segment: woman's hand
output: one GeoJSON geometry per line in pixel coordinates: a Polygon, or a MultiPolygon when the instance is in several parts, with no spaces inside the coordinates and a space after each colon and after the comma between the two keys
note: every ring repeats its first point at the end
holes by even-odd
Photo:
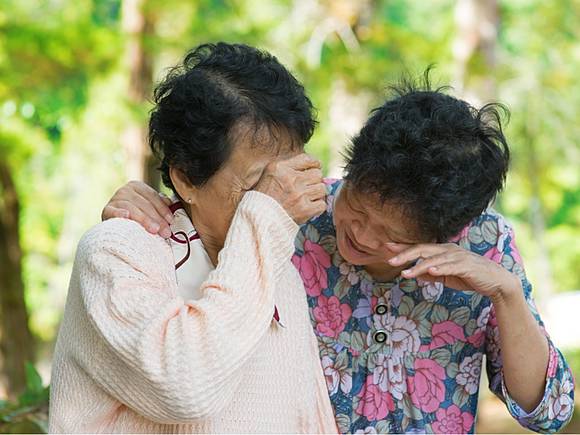
{"type": "Polygon", "coordinates": [[[319,161],[306,154],[301,154],[290,159],[277,161],[268,164],[262,176],[254,190],[261,192],[274,198],[286,211],[293,220],[299,224],[306,222],[311,218],[319,215],[326,210],[326,189],[322,179],[321,165],[319,161]]]}
{"type": "Polygon", "coordinates": [[[547,339],[531,312],[523,292],[519,278],[491,260],[466,250],[454,244],[425,244],[415,245],[389,244],[387,249],[398,254],[388,261],[391,265],[401,267],[416,260],[422,260],[402,272],[403,277],[443,282],[446,287],[459,290],[473,290],[491,299],[499,333],[498,343],[501,347],[502,371],[507,389],[511,397],[527,412],[532,412],[541,401],[544,393],[549,356],[549,347],[547,339]]]}
{"type": "Polygon", "coordinates": [[[103,221],[112,218],[124,218],[133,220],[142,225],[149,232],[167,238],[171,237],[171,231],[169,227],[173,219],[173,215],[168,206],[171,204],[171,200],[144,183],[139,181],[131,181],[119,188],[104,208],[101,216],[103,221]]]}
{"type": "MultiPolygon", "coordinates": [[[[322,174],[319,161],[304,153],[290,159],[272,162],[268,165],[255,189],[276,199],[292,218],[298,223],[302,223],[313,217],[318,215],[325,211],[326,207],[325,199],[326,189],[322,181],[322,174]]],[[[131,181],[119,188],[102,211],[102,220],[114,218],[126,218],[138,222],[151,233],[167,238],[171,237],[171,231],[169,227],[173,219],[173,215],[169,208],[171,200],[141,181],[131,181]]]]}
{"type": "Polygon", "coordinates": [[[461,290],[472,290],[494,299],[516,292],[521,293],[521,285],[518,277],[491,260],[450,243],[451,244],[421,244],[417,245],[389,244],[389,250],[399,253],[388,261],[392,266],[399,267],[417,260],[421,260],[401,273],[404,278],[416,278],[428,281],[436,281],[443,282],[446,287],[461,290]]]}

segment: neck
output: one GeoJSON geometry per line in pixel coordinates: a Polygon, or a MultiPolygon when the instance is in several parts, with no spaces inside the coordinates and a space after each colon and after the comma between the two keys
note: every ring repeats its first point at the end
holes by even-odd
{"type": "Polygon", "coordinates": [[[374,279],[380,282],[386,282],[391,281],[397,278],[401,273],[404,269],[404,267],[395,268],[387,264],[383,263],[379,263],[375,264],[367,265],[364,268],[374,279]]]}
{"type": "Polygon", "coordinates": [[[218,262],[218,256],[225,243],[225,238],[216,233],[211,227],[216,227],[208,223],[206,223],[203,217],[203,214],[196,211],[195,206],[187,204],[186,205],[185,209],[193,224],[195,229],[199,235],[204,248],[215,268],[218,262]]]}

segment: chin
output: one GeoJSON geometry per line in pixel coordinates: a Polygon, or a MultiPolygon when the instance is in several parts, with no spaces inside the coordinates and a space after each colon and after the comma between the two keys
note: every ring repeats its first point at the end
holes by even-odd
{"type": "Polygon", "coordinates": [[[337,243],[337,248],[342,258],[347,262],[353,265],[360,266],[364,266],[374,263],[370,257],[368,259],[360,258],[354,258],[350,256],[347,249],[342,246],[343,240],[342,240],[337,243]]]}
{"type": "Polygon", "coordinates": [[[341,256],[345,261],[351,264],[361,266],[362,264],[358,263],[360,262],[356,260],[349,257],[349,255],[339,248],[340,249],[338,249],[341,256]]]}

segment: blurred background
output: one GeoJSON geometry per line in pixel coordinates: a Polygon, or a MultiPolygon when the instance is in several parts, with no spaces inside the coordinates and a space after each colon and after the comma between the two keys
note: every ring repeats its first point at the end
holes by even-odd
{"type": "MultiPolygon", "coordinates": [[[[364,122],[370,110],[384,99],[386,86],[406,71],[417,75],[434,63],[433,83],[453,85],[452,93],[478,105],[494,99],[505,103],[513,113],[506,129],[514,157],[507,187],[495,205],[514,224],[528,274],[547,327],[580,378],[580,30],[580,1],[494,0],[86,0],[0,0],[0,432],[33,432],[46,430],[46,401],[52,349],[63,309],[76,245],[83,232],[100,220],[101,209],[119,186],[131,179],[142,179],[157,187],[160,181],[145,142],[152,85],[193,46],[210,41],[244,42],[271,51],[301,79],[318,110],[320,124],[307,149],[323,161],[327,175],[341,176],[341,149],[364,122]]],[[[482,387],[477,432],[521,432],[502,405],[482,387]]],[[[578,416],[566,431],[580,432],[578,416]]]]}

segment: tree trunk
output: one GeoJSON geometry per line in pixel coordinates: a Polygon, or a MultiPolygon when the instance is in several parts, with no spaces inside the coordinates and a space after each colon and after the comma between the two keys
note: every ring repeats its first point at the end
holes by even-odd
{"type": "MultiPolygon", "coordinates": [[[[496,98],[496,84],[494,78],[494,70],[496,66],[496,51],[499,22],[500,15],[497,0],[458,0],[456,5],[455,16],[457,28],[457,37],[453,47],[455,62],[455,86],[465,98],[477,105],[496,98]],[[481,68],[476,72],[474,68],[470,68],[475,59],[481,68]]],[[[526,152],[531,185],[530,216],[529,222],[532,227],[539,254],[537,265],[539,269],[540,280],[535,290],[537,298],[540,302],[548,297],[553,291],[553,282],[551,266],[549,261],[547,245],[545,239],[545,221],[540,190],[540,170],[535,143],[535,130],[536,120],[529,120],[524,128],[523,136],[526,140],[527,147],[526,152]]]]}
{"type": "MultiPolygon", "coordinates": [[[[127,36],[126,55],[126,61],[129,72],[128,91],[128,99],[134,113],[142,114],[151,95],[153,76],[153,57],[149,44],[154,34],[155,22],[153,14],[147,6],[147,0],[124,0],[122,18],[123,28],[127,36]]],[[[139,116],[130,122],[122,136],[122,141],[126,154],[127,161],[126,168],[127,178],[141,180],[156,188],[160,186],[160,174],[156,169],[158,165],[149,148],[147,141],[147,123],[143,116],[139,116]]]]}
{"type": "MultiPolygon", "coordinates": [[[[530,182],[531,192],[529,215],[529,219],[533,233],[533,237],[537,247],[538,256],[535,265],[539,281],[534,288],[534,293],[539,305],[542,306],[554,292],[554,282],[552,268],[549,256],[549,251],[546,239],[546,230],[545,213],[542,200],[542,196],[540,187],[542,183],[542,173],[540,161],[537,150],[536,137],[538,137],[537,127],[540,123],[535,115],[539,111],[535,106],[533,97],[526,106],[528,109],[523,114],[526,120],[523,126],[523,137],[527,146],[525,152],[527,156],[528,173],[530,182]]],[[[542,101],[541,95],[537,101],[542,101]]]]}
{"type": "Polygon", "coordinates": [[[455,19],[457,35],[453,45],[453,54],[455,62],[455,69],[454,86],[457,91],[473,103],[479,105],[484,101],[494,98],[496,93],[496,85],[493,74],[496,63],[496,50],[499,21],[499,11],[497,0],[458,0],[455,9],[455,19]],[[479,61],[482,67],[479,76],[470,67],[474,60],[479,61]]]}
{"type": "MultiPolygon", "coordinates": [[[[347,78],[339,73],[332,81],[329,105],[329,123],[332,136],[330,142],[330,158],[327,175],[332,178],[342,178],[344,164],[343,151],[352,137],[359,132],[368,116],[368,111],[371,99],[369,92],[352,92],[347,85],[347,78]]],[[[345,47],[350,53],[360,50],[357,32],[361,25],[367,25],[373,13],[374,3],[369,0],[338,0],[321,4],[323,13],[320,18],[322,24],[318,25],[312,34],[309,55],[311,59],[311,65],[320,65],[322,49],[326,39],[333,33],[339,36],[345,47]]]]}
{"type": "Polygon", "coordinates": [[[0,350],[2,357],[2,375],[9,397],[14,397],[25,388],[25,361],[33,362],[34,354],[33,340],[28,324],[28,316],[24,296],[24,288],[21,265],[22,255],[19,236],[19,204],[17,192],[7,163],[0,160],[0,283],[2,287],[0,291],[0,350]]]}
{"type": "Polygon", "coordinates": [[[349,92],[344,81],[340,78],[333,80],[331,89],[329,117],[329,123],[332,135],[330,142],[330,158],[327,175],[331,178],[342,178],[344,164],[343,151],[348,142],[362,127],[368,115],[368,110],[371,99],[369,93],[360,92],[356,94],[349,92]]]}

